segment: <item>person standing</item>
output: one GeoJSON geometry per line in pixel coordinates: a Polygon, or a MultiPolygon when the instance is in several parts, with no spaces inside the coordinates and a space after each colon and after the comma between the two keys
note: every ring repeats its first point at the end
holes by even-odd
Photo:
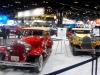
{"type": "Polygon", "coordinates": [[[19,27],[16,31],[16,33],[18,36],[19,39],[21,35],[21,31],[19,27]]]}
{"type": "Polygon", "coordinates": [[[10,31],[9,27],[6,28],[7,32],[7,38],[9,38],[10,31]]]}
{"type": "Polygon", "coordinates": [[[6,26],[3,26],[1,30],[2,31],[3,41],[4,46],[6,44],[7,34],[8,36],[7,31],[7,30],[6,26]]]}

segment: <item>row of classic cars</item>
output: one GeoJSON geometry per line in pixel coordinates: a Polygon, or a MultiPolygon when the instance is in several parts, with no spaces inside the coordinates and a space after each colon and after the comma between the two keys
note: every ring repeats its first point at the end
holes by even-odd
{"type": "MultiPolygon", "coordinates": [[[[48,27],[27,27],[22,29],[22,35],[21,39],[17,40],[13,40],[10,44],[8,44],[5,46],[0,46],[0,69],[3,69],[1,70],[11,67],[19,69],[23,69],[22,68],[30,70],[31,72],[35,71],[37,73],[41,72],[41,71],[43,67],[43,63],[47,56],[49,56],[52,51],[53,41],[51,37],[50,36],[50,28],[48,27]]],[[[100,39],[98,39],[92,34],[91,29],[87,28],[72,28],[72,29],[67,31],[67,36],[69,40],[69,42],[71,46],[73,55],[75,56],[78,55],[79,52],[90,52],[95,53],[93,52],[99,53],[100,51],[99,52],[100,46],[100,39]]]]}
{"type": "Polygon", "coordinates": [[[72,32],[71,33],[73,34],[69,35],[68,40],[69,38],[69,42],[71,46],[73,55],[75,56],[79,54],[79,52],[84,52],[97,53],[97,55],[100,51],[100,39],[99,39],[96,37],[95,36],[92,32],[92,29],[86,28],[72,28],[72,32]]]}
{"type": "Polygon", "coordinates": [[[0,49],[0,67],[2,70],[10,67],[17,68],[19,69],[24,67],[24,69],[29,69],[32,73],[33,69],[36,73],[38,73],[42,70],[44,59],[52,52],[52,48],[53,42],[50,36],[50,32],[49,34],[50,28],[46,27],[25,27],[27,28],[23,28],[22,31],[22,35],[21,39],[17,40],[13,40],[10,44],[8,44],[5,46],[1,46],[0,49]]]}

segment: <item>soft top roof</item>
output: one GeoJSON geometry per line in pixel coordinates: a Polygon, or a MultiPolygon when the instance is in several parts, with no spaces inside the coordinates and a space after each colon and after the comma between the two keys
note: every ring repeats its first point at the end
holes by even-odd
{"type": "Polygon", "coordinates": [[[23,28],[23,30],[38,30],[49,31],[51,29],[48,27],[26,27],[28,28],[23,28]]]}
{"type": "Polygon", "coordinates": [[[92,30],[89,28],[72,28],[72,30],[92,30]]]}

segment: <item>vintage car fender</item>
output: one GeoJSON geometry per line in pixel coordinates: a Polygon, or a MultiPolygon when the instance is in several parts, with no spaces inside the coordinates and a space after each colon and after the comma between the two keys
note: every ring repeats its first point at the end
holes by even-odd
{"type": "Polygon", "coordinates": [[[41,48],[35,48],[31,50],[30,50],[27,55],[27,56],[32,55],[41,55],[43,53],[43,49],[41,48]]]}
{"type": "Polygon", "coordinates": [[[73,34],[71,32],[67,32],[66,35],[68,37],[73,34]]]}
{"type": "Polygon", "coordinates": [[[6,54],[8,51],[6,47],[7,46],[0,46],[0,53],[2,53],[6,54]]]}
{"type": "Polygon", "coordinates": [[[53,40],[52,39],[48,39],[47,46],[47,48],[52,48],[53,42],[53,40]]]}

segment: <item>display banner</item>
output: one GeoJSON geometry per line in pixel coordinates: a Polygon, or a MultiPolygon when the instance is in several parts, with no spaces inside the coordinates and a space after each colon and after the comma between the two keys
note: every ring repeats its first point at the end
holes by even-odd
{"type": "Polygon", "coordinates": [[[99,28],[93,28],[93,34],[96,36],[100,36],[100,33],[99,28]]]}
{"type": "Polygon", "coordinates": [[[57,33],[58,31],[57,36],[59,39],[66,39],[66,30],[68,29],[64,28],[58,28],[58,29],[57,33]]]}

